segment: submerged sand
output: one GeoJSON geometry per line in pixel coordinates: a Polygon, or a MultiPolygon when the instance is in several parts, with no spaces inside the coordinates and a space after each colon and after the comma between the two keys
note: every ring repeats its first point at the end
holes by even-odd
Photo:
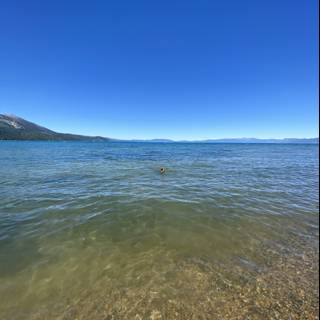
{"type": "Polygon", "coordinates": [[[102,319],[108,320],[133,319],[137,320],[146,319],[154,320],[163,319],[173,320],[200,319],[318,319],[319,309],[319,279],[318,256],[317,250],[308,250],[296,255],[287,255],[269,248],[262,248],[258,258],[264,259],[265,267],[260,269],[246,261],[229,261],[229,263],[213,263],[208,259],[190,258],[168,265],[166,270],[157,270],[156,266],[137,276],[134,281],[128,280],[127,286],[123,280],[116,285],[113,279],[98,281],[94,287],[88,288],[77,297],[68,300],[63,311],[57,307],[56,311],[44,309],[33,315],[32,319],[91,320],[102,319]]]}

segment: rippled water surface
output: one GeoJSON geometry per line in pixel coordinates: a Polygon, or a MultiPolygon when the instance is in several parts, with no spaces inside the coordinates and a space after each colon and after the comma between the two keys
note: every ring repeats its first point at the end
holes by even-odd
{"type": "Polygon", "coordinates": [[[307,145],[112,143],[51,142],[0,142],[0,319],[153,319],[318,319],[318,239],[319,235],[318,160],[318,146],[307,145]],[[161,166],[168,168],[165,174],[158,174],[161,166]]]}

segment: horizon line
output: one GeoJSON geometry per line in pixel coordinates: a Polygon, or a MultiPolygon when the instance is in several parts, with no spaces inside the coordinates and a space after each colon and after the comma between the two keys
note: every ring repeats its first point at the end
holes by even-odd
{"type": "Polygon", "coordinates": [[[50,129],[46,127],[41,124],[40,125],[31,121],[11,113],[0,113],[0,116],[10,117],[26,121],[37,126],[39,126],[58,133],[77,135],[80,135],[90,137],[98,137],[115,141],[135,141],[172,142],[208,142],[215,141],[236,140],[234,141],[249,140],[253,141],[256,140],[262,141],[271,140],[281,141],[290,140],[314,140],[318,139],[319,141],[319,136],[307,137],[270,137],[266,138],[245,136],[239,137],[210,138],[190,138],[192,139],[184,138],[180,139],[168,138],[135,138],[137,137],[131,138],[119,138],[98,134],[91,134],[93,133],[86,134],[73,132],[67,131],[69,132],[61,132],[58,128],[58,132],[54,129],[50,129]]]}

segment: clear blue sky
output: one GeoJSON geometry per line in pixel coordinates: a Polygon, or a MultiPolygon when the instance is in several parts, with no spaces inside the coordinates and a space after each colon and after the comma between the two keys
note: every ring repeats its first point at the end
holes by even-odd
{"type": "Polygon", "coordinates": [[[58,131],[107,136],[118,138],[159,138],[192,139],[232,137],[318,137],[318,5],[316,0],[258,0],[242,1],[234,0],[154,1],[150,0],[50,1],[17,1],[3,0],[0,5],[0,113],[14,114],[58,131]]]}

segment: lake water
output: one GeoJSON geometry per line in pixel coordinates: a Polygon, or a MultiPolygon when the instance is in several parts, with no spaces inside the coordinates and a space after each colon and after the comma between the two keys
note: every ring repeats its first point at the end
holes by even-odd
{"type": "Polygon", "coordinates": [[[0,148],[0,320],[37,319],[136,319],[318,319],[319,204],[318,189],[319,178],[318,145],[236,144],[113,143],[67,142],[2,142],[0,148]],[[162,176],[159,172],[161,166],[168,170],[162,176]]]}

